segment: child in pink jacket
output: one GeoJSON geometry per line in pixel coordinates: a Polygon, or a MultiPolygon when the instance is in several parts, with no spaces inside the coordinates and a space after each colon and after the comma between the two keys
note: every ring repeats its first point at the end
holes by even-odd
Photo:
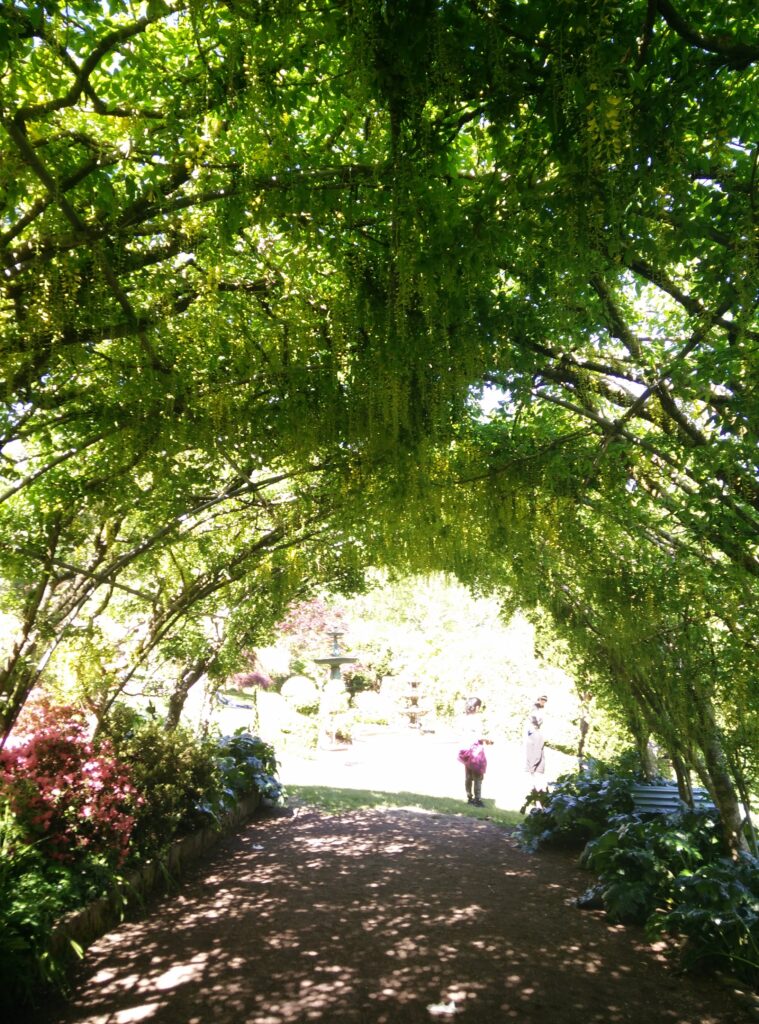
{"type": "Polygon", "coordinates": [[[485,806],[481,798],[482,783],[487,767],[487,761],[484,746],[493,742],[484,736],[481,715],[482,701],[477,697],[469,697],[465,705],[465,734],[462,738],[463,742],[457,758],[465,767],[465,788],[468,804],[479,807],[485,806]]]}

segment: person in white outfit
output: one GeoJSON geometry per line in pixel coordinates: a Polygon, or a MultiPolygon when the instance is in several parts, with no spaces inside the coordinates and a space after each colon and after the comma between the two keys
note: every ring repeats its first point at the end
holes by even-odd
{"type": "Polygon", "coordinates": [[[532,789],[544,789],[545,759],[545,742],[542,730],[543,722],[543,709],[547,701],[547,696],[541,695],[536,700],[527,718],[525,733],[525,743],[526,769],[530,777],[532,789]]]}

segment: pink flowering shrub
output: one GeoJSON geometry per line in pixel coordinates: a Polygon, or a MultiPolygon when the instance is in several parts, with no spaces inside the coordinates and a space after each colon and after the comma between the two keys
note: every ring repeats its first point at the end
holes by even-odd
{"type": "Polygon", "coordinates": [[[49,859],[69,864],[84,858],[99,857],[116,868],[125,860],[135,819],[133,813],[140,801],[126,769],[114,756],[108,740],[96,745],[89,739],[86,724],[73,709],[41,705],[35,708],[35,732],[31,736],[24,731],[22,742],[0,752],[0,784],[3,796],[21,829],[26,842],[34,845],[49,859]]]}

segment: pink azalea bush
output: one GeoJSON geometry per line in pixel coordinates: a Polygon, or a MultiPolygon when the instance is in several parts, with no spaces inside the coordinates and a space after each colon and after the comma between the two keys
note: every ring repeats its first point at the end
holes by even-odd
{"type": "Polygon", "coordinates": [[[111,866],[119,867],[126,858],[135,818],[133,812],[139,805],[140,799],[125,766],[116,759],[108,740],[95,745],[89,737],[86,723],[74,709],[40,703],[30,710],[35,728],[30,736],[27,723],[22,723],[21,742],[0,752],[0,785],[4,799],[21,828],[26,843],[35,845],[48,859],[70,864],[85,857],[100,857],[111,866]]]}

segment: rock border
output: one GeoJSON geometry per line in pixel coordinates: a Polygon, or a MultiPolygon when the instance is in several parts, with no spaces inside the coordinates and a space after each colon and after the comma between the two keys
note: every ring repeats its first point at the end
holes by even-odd
{"type": "Polygon", "coordinates": [[[224,815],[217,826],[205,828],[175,840],[163,856],[147,862],[115,884],[111,892],[80,909],[68,913],[53,926],[48,942],[48,952],[57,959],[74,953],[77,946],[83,949],[123,921],[128,909],[141,905],[151,893],[175,883],[190,866],[258,811],[264,802],[260,793],[256,792],[243,799],[231,810],[224,815]]]}

